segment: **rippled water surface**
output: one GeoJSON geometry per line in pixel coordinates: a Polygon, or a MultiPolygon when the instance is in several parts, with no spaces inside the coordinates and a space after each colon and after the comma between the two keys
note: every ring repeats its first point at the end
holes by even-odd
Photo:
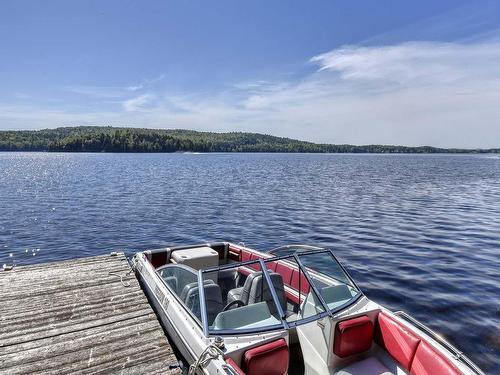
{"type": "Polygon", "coordinates": [[[151,247],[223,240],[237,242],[262,250],[289,243],[317,244],[332,248],[367,295],[390,308],[406,310],[448,338],[491,374],[500,372],[500,157],[483,155],[330,155],[286,154],[82,154],[0,153],[0,265],[15,263],[19,265],[107,253],[113,250],[134,251],[151,247]]]}

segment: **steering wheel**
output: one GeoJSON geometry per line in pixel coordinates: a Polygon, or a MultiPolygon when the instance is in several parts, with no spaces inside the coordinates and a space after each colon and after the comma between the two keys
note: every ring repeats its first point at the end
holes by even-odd
{"type": "Polygon", "coordinates": [[[237,305],[237,307],[240,307],[245,305],[243,301],[239,300],[235,300],[229,303],[224,307],[222,311],[226,311],[230,309],[232,306],[237,305]]]}

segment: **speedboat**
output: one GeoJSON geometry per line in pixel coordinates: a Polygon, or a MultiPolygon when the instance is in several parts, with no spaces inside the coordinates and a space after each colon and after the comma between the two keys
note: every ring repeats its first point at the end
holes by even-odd
{"type": "Polygon", "coordinates": [[[169,337],[189,366],[188,374],[271,375],[299,374],[316,375],[393,375],[484,374],[471,360],[443,338],[404,312],[393,312],[366,297],[338,260],[332,250],[302,245],[289,245],[265,252],[250,249],[241,244],[215,243],[150,250],[137,253],[133,258],[132,264],[151,303],[169,337]]]}

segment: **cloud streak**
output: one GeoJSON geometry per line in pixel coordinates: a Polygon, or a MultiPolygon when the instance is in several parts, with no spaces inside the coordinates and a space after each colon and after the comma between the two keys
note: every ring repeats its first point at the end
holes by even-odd
{"type": "Polygon", "coordinates": [[[151,79],[145,79],[140,82],[140,83],[126,87],[127,90],[133,92],[148,88],[162,81],[166,76],[165,74],[163,74],[151,79]]]}
{"type": "Polygon", "coordinates": [[[144,94],[124,101],[123,103],[123,107],[126,112],[134,112],[146,110],[146,109],[151,102],[154,98],[154,96],[150,94],[144,94]]]}
{"type": "Polygon", "coordinates": [[[461,79],[477,77],[486,73],[490,74],[498,72],[498,63],[493,59],[498,59],[500,51],[497,44],[464,44],[420,42],[410,42],[392,46],[370,47],[347,46],[312,58],[311,62],[318,64],[320,69],[339,73],[343,80],[362,80],[379,81],[383,84],[389,82],[395,82],[402,85],[443,84],[449,84],[461,79]]]}

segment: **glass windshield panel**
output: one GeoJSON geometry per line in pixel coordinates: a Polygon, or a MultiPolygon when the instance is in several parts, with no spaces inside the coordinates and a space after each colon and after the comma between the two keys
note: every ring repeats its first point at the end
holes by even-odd
{"type": "MultiPolygon", "coordinates": [[[[282,328],[282,321],[268,284],[259,262],[255,261],[245,265],[240,265],[229,268],[225,268],[214,271],[203,271],[204,294],[208,327],[210,332],[215,333],[220,331],[257,330],[272,329],[273,327],[282,328]]],[[[273,276],[271,280],[275,283],[277,278],[273,276]]]]}
{"type": "Polygon", "coordinates": [[[324,252],[320,252],[305,254],[299,254],[298,256],[302,264],[306,269],[310,276],[312,281],[326,303],[330,310],[335,309],[350,301],[360,292],[346,274],[340,265],[334,257],[328,250],[324,252]]]}
{"type": "Polygon", "coordinates": [[[284,317],[288,323],[293,323],[305,318],[313,316],[325,311],[311,287],[303,272],[292,255],[288,257],[278,260],[267,260],[265,263],[267,269],[273,280],[273,284],[285,315],[284,317]]]}
{"type": "Polygon", "coordinates": [[[198,285],[198,273],[192,268],[182,265],[176,265],[170,264],[157,270],[157,272],[170,290],[176,294],[180,301],[186,305],[186,306],[201,323],[201,312],[199,300],[198,285]]]}
{"type": "Polygon", "coordinates": [[[178,265],[168,265],[157,270],[157,272],[162,279],[163,279],[165,283],[173,292],[179,296],[186,285],[193,283],[197,283],[197,275],[196,271],[190,268],[184,266],[178,265]]]}

